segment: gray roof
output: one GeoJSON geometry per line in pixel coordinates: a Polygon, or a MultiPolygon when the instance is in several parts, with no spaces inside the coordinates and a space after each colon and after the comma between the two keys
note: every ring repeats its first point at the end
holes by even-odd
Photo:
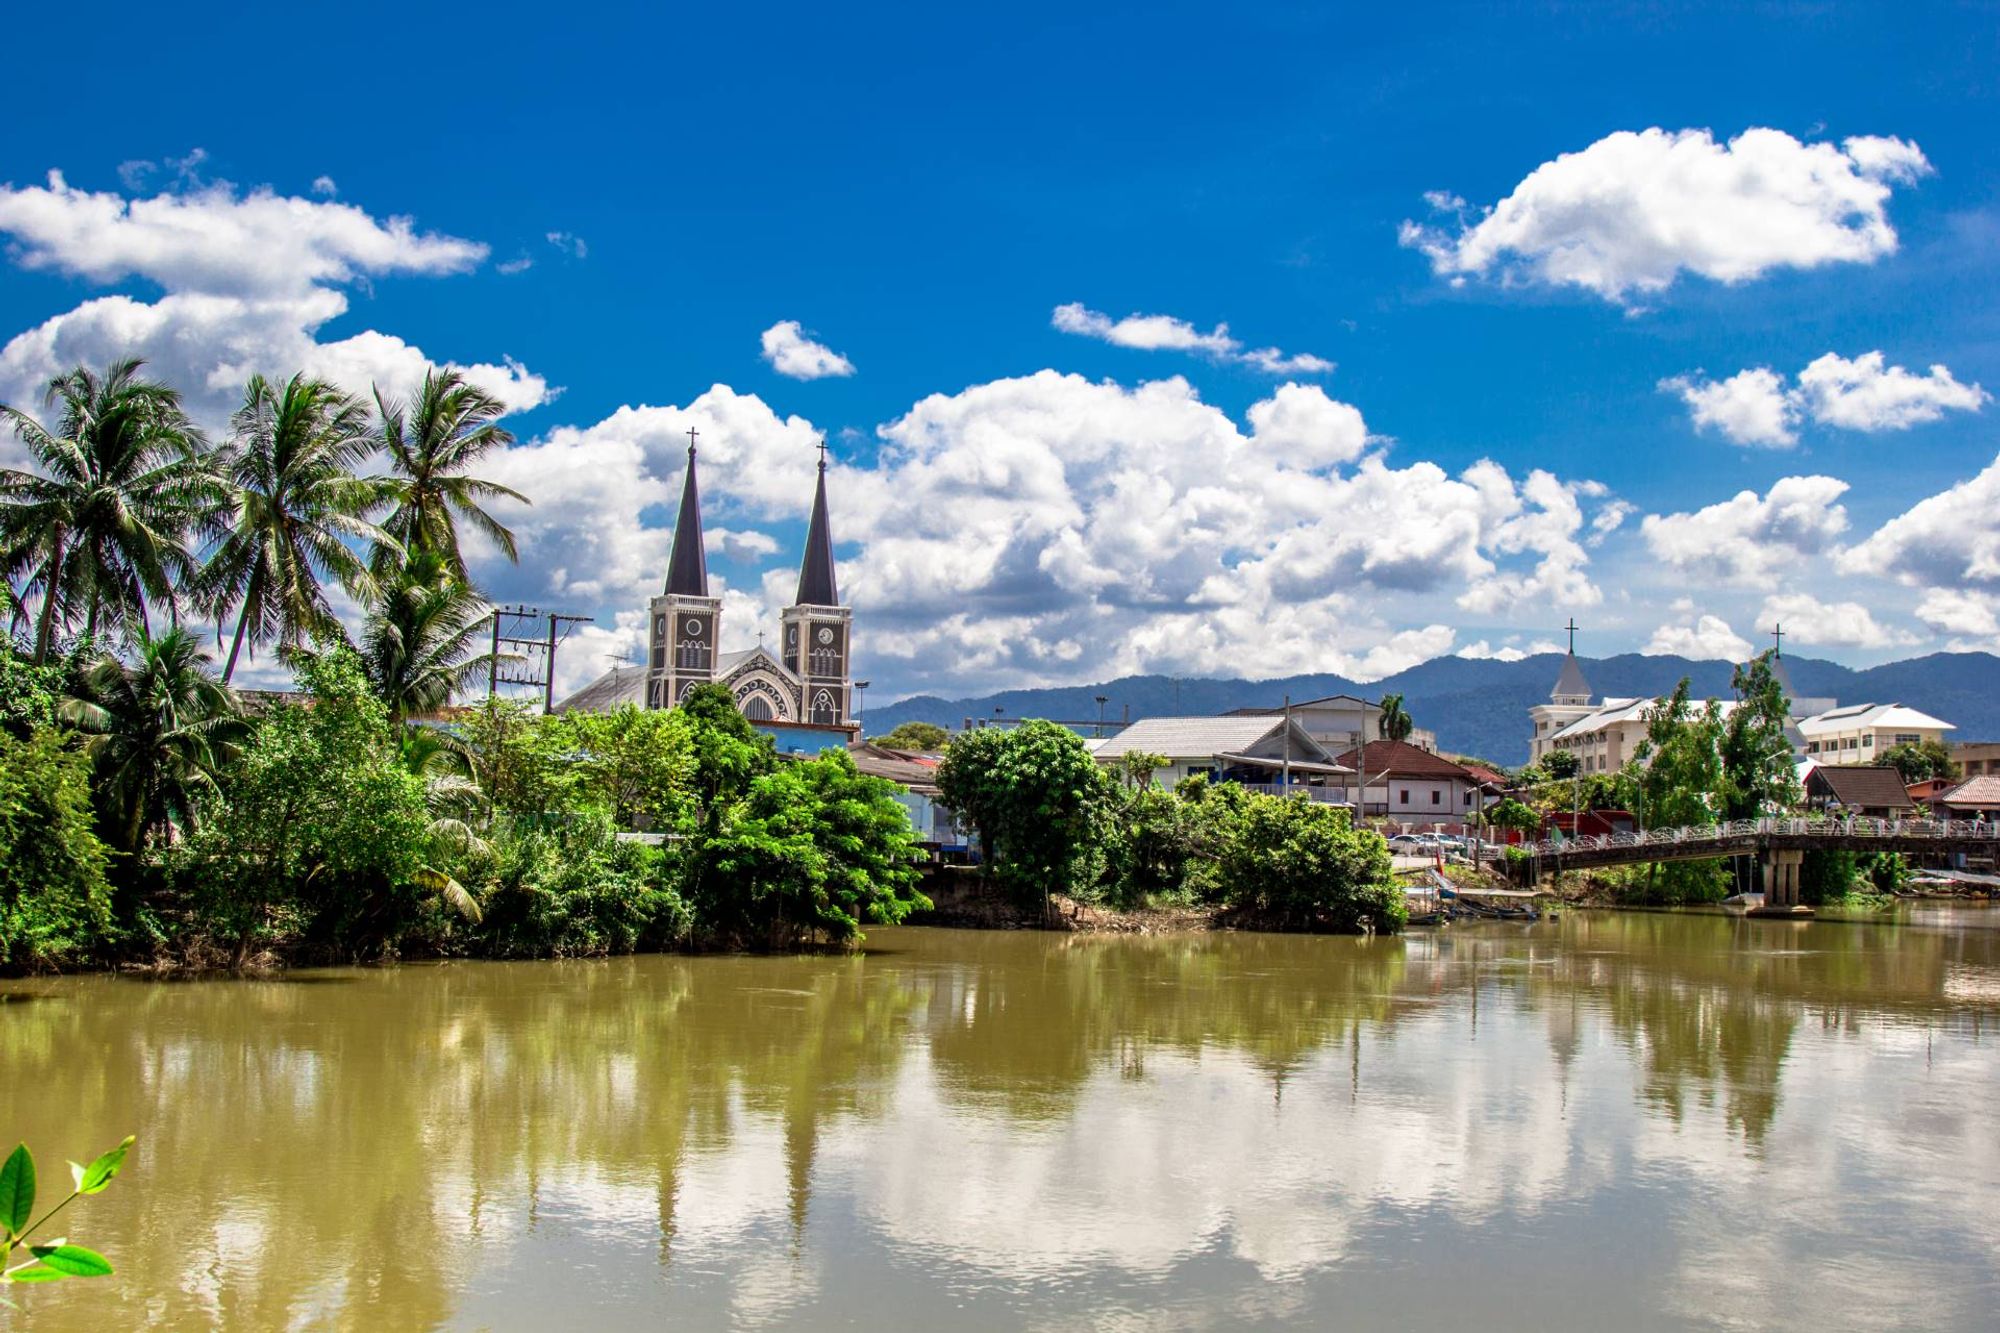
{"type": "MultiPolygon", "coordinates": [[[[1209,756],[1242,753],[1276,733],[1286,724],[1281,716],[1252,716],[1147,718],[1135,722],[1097,747],[1094,753],[1101,761],[1118,758],[1129,752],[1162,754],[1170,758],[1209,756]]],[[[1298,745],[1297,759],[1328,761],[1332,758],[1293,721],[1294,740],[1298,745]]]]}
{"type": "Polygon", "coordinates": [[[1586,700],[1591,696],[1592,691],[1573,654],[1566,653],[1557,683],[1551,693],[1551,699],[1576,697],[1586,700]]]}
{"type": "Polygon", "coordinates": [[[556,704],[553,711],[558,712],[578,711],[608,713],[627,703],[637,705],[643,703],[646,669],[642,666],[620,666],[612,669],[556,704]]]}

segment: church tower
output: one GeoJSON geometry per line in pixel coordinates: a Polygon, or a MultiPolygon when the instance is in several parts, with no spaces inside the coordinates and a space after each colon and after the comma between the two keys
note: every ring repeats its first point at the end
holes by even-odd
{"type": "Polygon", "coordinates": [[[850,720],[852,609],[839,605],[835,565],[827,502],[825,445],[822,440],[817,484],[795,603],[782,612],[783,663],[802,682],[801,720],[816,724],[841,724],[850,720]]]}
{"type": "Polygon", "coordinates": [[[696,475],[696,430],[690,428],[687,469],[664,591],[650,601],[647,658],[646,707],[655,709],[674,707],[694,685],[716,679],[721,599],[710,597],[696,475]]]}
{"type": "Polygon", "coordinates": [[[1572,618],[1566,627],[1569,637],[1568,648],[1548,703],[1534,706],[1529,709],[1534,729],[1531,744],[1531,761],[1538,762],[1553,748],[1550,743],[1555,735],[1566,727],[1595,711],[1591,703],[1592,691],[1574,654],[1574,637],[1578,628],[1572,618]]]}

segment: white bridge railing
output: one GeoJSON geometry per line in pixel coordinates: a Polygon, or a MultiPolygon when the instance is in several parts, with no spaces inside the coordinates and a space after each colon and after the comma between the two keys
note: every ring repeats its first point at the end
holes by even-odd
{"type": "Polygon", "coordinates": [[[2000,823],[1982,820],[1893,819],[1866,817],[1768,817],[1715,824],[1549,839],[1515,846],[1533,858],[1573,856],[1579,853],[1631,848],[1677,848],[1727,846],[1766,836],[1793,838],[1847,838],[2000,841],[2000,823]]]}

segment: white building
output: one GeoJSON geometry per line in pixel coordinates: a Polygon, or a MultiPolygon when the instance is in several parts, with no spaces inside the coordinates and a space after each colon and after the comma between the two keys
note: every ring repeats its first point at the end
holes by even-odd
{"type": "Polygon", "coordinates": [[[1554,737],[1573,724],[1592,714],[1591,689],[1572,651],[1566,655],[1548,703],[1532,706],[1529,711],[1533,729],[1531,745],[1531,762],[1540,762],[1553,746],[1554,737]]]}
{"type": "Polygon", "coordinates": [[[1899,703],[1855,705],[1823,712],[1799,722],[1807,756],[1824,765],[1875,764],[1880,754],[1894,746],[1930,742],[1943,743],[1944,733],[1957,729],[1951,724],[1899,703]]]}
{"type": "Polygon", "coordinates": [[[1359,806],[1365,815],[1379,815],[1410,823],[1441,822],[1461,824],[1467,814],[1481,808],[1484,786],[1476,776],[1459,764],[1409,744],[1377,740],[1364,747],[1341,754],[1336,762],[1351,772],[1359,769],[1360,777],[1344,779],[1346,803],[1359,806]]]}

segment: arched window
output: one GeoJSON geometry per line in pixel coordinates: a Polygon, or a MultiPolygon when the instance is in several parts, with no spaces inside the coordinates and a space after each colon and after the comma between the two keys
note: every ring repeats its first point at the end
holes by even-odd
{"type": "Polygon", "coordinates": [[[834,724],[838,722],[838,711],[833,697],[829,690],[821,689],[813,693],[810,720],[814,724],[834,724]]]}
{"type": "Polygon", "coordinates": [[[774,721],[774,715],[769,703],[762,696],[752,695],[742,703],[742,714],[749,721],[774,721]]]}

